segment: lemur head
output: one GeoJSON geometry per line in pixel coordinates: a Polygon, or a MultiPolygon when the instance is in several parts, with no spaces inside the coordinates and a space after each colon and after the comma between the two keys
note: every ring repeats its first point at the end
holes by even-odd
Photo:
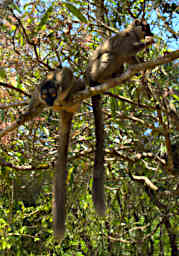
{"type": "Polygon", "coordinates": [[[41,100],[47,104],[49,106],[59,105],[61,103],[67,98],[73,85],[73,76],[72,72],[69,68],[65,67],[62,69],[57,69],[53,72],[51,72],[47,75],[47,79],[41,83],[40,88],[40,94],[41,100]]]}
{"type": "Polygon", "coordinates": [[[52,79],[48,80],[47,80],[42,83],[40,87],[40,91],[41,99],[49,106],[53,106],[54,102],[57,97],[57,89],[58,89],[56,84],[54,80],[52,79]]]}
{"type": "Polygon", "coordinates": [[[153,36],[153,33],[151,32],[149,24],[146,24],[148,23],[144,20],[141,20],[137,19],[131,24],[130,24],[128,28],[130,29],[128,30],[132,30],[134,31],[138,34],[141,39],[143,39],[148,36],[151,36],[149,37],[153,36]]]}

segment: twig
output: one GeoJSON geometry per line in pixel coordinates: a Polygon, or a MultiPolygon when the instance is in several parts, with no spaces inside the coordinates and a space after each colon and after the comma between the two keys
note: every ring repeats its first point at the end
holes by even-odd
{"type": "Polygon", "coordinates": [[[169,25],[166,20],[166,17],[162,16],[160,13],[159,8],[156,9],[158,17],[163,21],[165,26],[169,32],[173,35],[175,39],[177,39],[179,35],[179,32],[175,32],[169,25]]]}
{"type": "Polygon", "coordinates": [[[24,101],[20,102],[16,102],[7,104],[0,104],[0,109],[8,109],[14,107],[20,106],[24,106],[28,104],[30,102],[28,101],[24,101]]]}
{"type": "Polygon", "coordinates": [[[130,99],[123,96],[114,94],[110,92],[106,92],[103,94],[108,95],[122,101],[129,103],[133,105],[147,109],[155,110],[155,108],[151,106],[138,103],[135,102],[130,99]]]}
{"type": "Polygon", "coordinates": [[[11,89],[18,91],[20,93],[24,94],[26,96],[30,97],[30,95],[24,91],[9,84],[2,82],[0,82],[0,86],[1,86],[11,89]]]}
{"type": "Polygon", "coordinates": [[[122,243],[126,243],[131,244],[131,241],[125,240],[121,238],[117,238],[110,236],[108,236],[111,241],[116,242],[118,241],[122,243]]]}
{"type": "Polygon", "coordinates": [[[20,18],[15,15],[12,9],[10,9],[13,16],[16,20],[17,20],[18,24],[22,30],[26,40],[28,44],[32,46],[36,57],[37,61],[44,66],[49,70],[51,71],[53,70],[48,64],[48,63],[43,62],[40,58],[37,51],[37,45],[31,40],[30,39],[22,23],[20,18]]]}
{"type": "Polygon", "coordinates": [[[133,179],[140,181],[144,181],[148,187],[149,186],[152,190],[156,190],[154,191],[158,190],[158,187],[153,184],[149,179],[150,178],[148,178],[144,176],[140,176],[132,175],[133,179]]]}
{"type": "MultiPolygon", "coordinates": [[[[5,166],[14,169],[12,170],[23,171],[30,171],[34,170],[34,167],[32,166],[26,167],[28,166],[24,167],[16,166],[11,163],[6,161],[6,160],[1,157],[0,158],[0,164],[1,166],[5,166]]],[[[48,169],[50,165],[44,165],[46,166],[42,165],[44,166],[35,167],[36,170],[39,170],[48,169]]]]}

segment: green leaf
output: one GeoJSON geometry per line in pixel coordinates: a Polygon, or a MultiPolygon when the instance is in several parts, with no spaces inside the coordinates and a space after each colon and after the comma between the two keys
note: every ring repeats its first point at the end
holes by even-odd
{"type": "Polygon", "coordinates": [[[37,31],[40,31],[42,27],[46,24],[49,18],[49,17],[53,10],[53,6],[50,6],[47,10],[45,14],[43,15],[39,24],[37,28],[37,31]]]}
{"type": "Polygon", "coordinates": [[[178,102],[179,100],[179,96],[174,94],[174,95],[171,96],[176,99],[178,102]]]}
{"type": "Polygon", "coordinates": [[[82,22],[87,23],[87,21],[85,17],[86,16],[83,16],[79,9],[78,9],[73,5],[69,3],[65,3],[66,8],[75,16],[82,22]]]}
{"type": "Polygon", "coordinates": [[[115,98],[111,98],[110,100],[111,106],[111,110],[113,115],[115,116],[116,112],[118,109],[118,102],[115,98]]]}
{"type": "Polygon", "coordinates": [[[19,6],[13,3],[12,2],[9,6],[10,8],[19,12],[20,15],[22,13],[19,7],[17,7],[19,6]]]}
{"type": "Polygon", "coordinates": [[[40,238],[36,237],[37,238],[34,238],[35,243],[36,242],[40,241],[40,238]]]}
{"type": "Polygon", "coordinates": [[[6,71],[4,69],[0,68],[0,78],[6,79],[6,71]]]}
{"type": "Polygon", "coordinates": [[[48,137],[50,135],[49,130],[45,127],[43,127],[43,130],[46,136],[48,137]]]}

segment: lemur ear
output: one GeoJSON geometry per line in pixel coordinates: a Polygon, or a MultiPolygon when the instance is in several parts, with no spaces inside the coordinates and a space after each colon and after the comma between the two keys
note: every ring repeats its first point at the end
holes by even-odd
{"type": "Polygon", "coordinates": [[[151,32],[149,24],[146,23],[146,21],[143,21],[142,24],[142,31],[145,32],[145,36],[153,36],[153,33],[151,32]]]}
{"type": "Polygon", "coordinates": [[[49,72],[47,75],[47,80],[52,80],[54,76],[54,72],[49,72]]]}
{"type": "Polygon", "coordinates": [[[137,19],[134,21],[135,26],[140,26],[141,25],[141,21],[137,19]]]}

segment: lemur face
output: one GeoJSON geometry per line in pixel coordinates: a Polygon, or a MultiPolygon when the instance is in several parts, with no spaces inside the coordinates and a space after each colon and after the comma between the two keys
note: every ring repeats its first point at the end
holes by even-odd
{"type": "Polygon", "coordinates": [[[48,106],[53,106],[54,102],[57,97],[57,88],[54,81],[52,80],[48,80],[42,84],[41,89],[40,87],[41,98],[45,101],[48,106]]]}

